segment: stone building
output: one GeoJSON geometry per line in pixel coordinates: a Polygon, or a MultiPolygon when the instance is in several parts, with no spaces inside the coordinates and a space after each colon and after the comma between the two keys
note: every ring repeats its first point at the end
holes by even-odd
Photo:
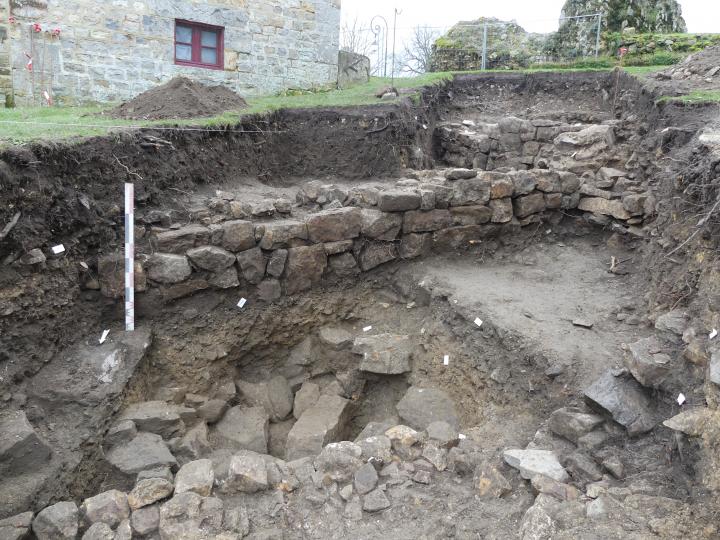
{"type": "Polygon", "coordinates": [[[274,92],[287,88],[305,88],[335,82],[337,75],[339,40],[340,0],[0,0],[0,99],[7,104],[41,104],[50,99],[57,103],[102,102],[124,100],[180,74],[211,84],[223,84],[244,95],[274,92]]]}

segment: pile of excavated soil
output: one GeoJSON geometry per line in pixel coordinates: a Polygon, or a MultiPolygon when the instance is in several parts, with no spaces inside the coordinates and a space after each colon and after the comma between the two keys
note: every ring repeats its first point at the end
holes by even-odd
{"type": "Polygon", "coordinates": [[[657,73],[653,76],[656,80],[677,83],[678,91],[720,89],[720,46],[713,46],[703,50],[687,57],[681,62],[657,73]]]}
{"type": "Polygon", "coordinates": [[[166,83],[140,94],[131,100],[120,105],[109,111],[109,115],[115,118],[134,119],[165,119],[203,117],[212,116],[226,111],[247,108],[247,102],[240,96],[228,88],[221,86],[208,86],[184,77],[176,77],[166,83]]]}

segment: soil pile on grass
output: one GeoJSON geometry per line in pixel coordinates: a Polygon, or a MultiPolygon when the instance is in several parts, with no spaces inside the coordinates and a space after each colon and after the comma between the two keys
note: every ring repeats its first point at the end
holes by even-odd
{"type": "Polygon", "coordinates": [[[166,83],[142,93],[131,100],[112,109],[107,113],[114,118],[135,119],[161,119],[207,117],[231,110],[238,110],[247,107],[246,101],[240,96],[228,88],[221,86],[208,86],[184,77],[176,77],[166,83]]]}
{"type": "Polygon", "coordinates": [[[681,90],[720,90],[720,46],[710,47],[686,57],[683,61],[655,74],[654,78],[661,81],[680,81],[681,90]]]}

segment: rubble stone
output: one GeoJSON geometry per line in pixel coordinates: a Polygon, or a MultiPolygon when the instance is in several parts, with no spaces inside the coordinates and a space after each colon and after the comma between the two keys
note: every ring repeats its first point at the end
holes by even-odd
{"type": "Polygon", "coordinates": [[[375,489],[363,497],[363,510],[369,512],[376,512],[387,509],[391,506],[390,502],[384,492],[379,489],[375,489]]]}
{"type": "Polygon", "coordinates": [[[101,522],[106,524],[113,528],[117,526],[121,521],[130,517],[130,511],[126,494],[117,490],[110,490],[84,500],[80,508],[80,513],[84,522],[88,525],[95,523],[101,522]]]}
{"type": "Polygon", "coordinates": [[[362,371],[383,374],[400,374],[410,371],[412,354],[415,344],[410,336],[404,335],[381,334],[373,336],[357,337],[353,344],[352,352],[363,357],[358,368],[362,371]]]}
{"type": "Polygon", "coordinates": [[[14,475],[31,467],[38,467],[50,458],[51,452],[50,447],[39,437],[23,411],[9,411],[0,415],[0,432],[2,436],[0,440],[0,476],[7,475],[14,475]]]}
{"type": "Polygon", "coordinates": [[[4,540],[21,540],[28,537],[33,519],[33,512],[26,512],[0,520],[0,537],[4,540]]]}
{"type": "Polygon", "coordinates": [[[173,493],[174,489],[173,483],[166,478],[141,478],[127,496],[128,505],[133,511],[153,504],[168,497],[173,493]]]}
{"type": "Polygon", "coordinates": [[[272,421],[281,421],[288,417],[292,411],[293,403],[293,394],[288,382],[284,377],[278,375],[266,381],[258,383],[251,383],[237,379],[236,384],[240,393],[247,402],[253,406],[263,407],[272,421]]]}
{"type": "Polygon", "coordinates": [[[148,401],[129,405],[121,415],[120,420],[128,420],[133,421],[139,431],[154,433],[166,438],[172,437],[180,432],[184,429],[184,424],[181,419],[177,406],[168,404],[163,401],[148,401]]]}
{"type": "Polygon", "coordinates": [[[559,482],[564,482],[568,480],[569,476],[558,460],[555,454],[551,451],[545,450],[529,449],[525,450],[519,449],[511,449],[503,452],[503,458],[508,465],[519,470],[522,477],[529,480],[536,475],[543,475],[553,479],[559,482]]]}
{"type": "Polygon", "coordinates": [[[598,214],[611,216],[620,220],[626,220],[632,217],[629,212],[625,209],[621,201],[617,200],[607,200],[603,198],[593,197],[585,197],[580,199],[578,206],[578,209],[598,214]]]}
{"type": "Polygon", "coordinates": [[[286,458],[290,461],[305,457],[319,455],[324,445],[333,440],[337,440],[344,431],[348,413],[348,400],[335,395],[325,395],[320,396],[315,405],[305,410],[288,434],[286,448],[286,458]]]}
{"type": "Polygon", "coordinates": [[[269,434],[269,416],[263,406],[245,408],[236,406],[229,409],[221,420],[215,426],[215,430],[218,436],[223,439],[225,443],[237,449],[246,449],[262,454],[266,454],[269,434]]]}
{"type": "Polygon", "coordinates": [[[672,359],[667,353],[669,350],[668,346],[664,344],[655,336],[641,339],[628,345],[628,354],[625,355],[625,363],[635,379],[644,386],[658,388],[666,379],[670,375],[673,364],[672,359]]]}
{"type": "Polygon", "coordinates": [[[616,377],[608,370],[585,391],[585,398],[590,405],[610,414],[614,420],[625,427],[630,435],[635,435],[649,431],[656,425],[656,418],[649,399],[635,380],[623,377],[616,377]]]}
{"type": "Polygon", "coordinates": [[[244,493],[253,493],[267,489],[268,485],[267,469],[265,461],[261,455],[251,451],[242,451],[232,456],[229,466],[228,475],[222,487],[223,491],[229,492],[236,491],[244,493]]]}
{"type": "Polygon", "coordinates": [[[160,517],[159,509],[159,505],[151,505],[133,511],[130,522],[133,530],[135,533],[142,536],[151,534],[158,529],[160,517]]]}
{"type": "Polygon", "coordinates": [[[443,391],[432,388],[422,388],[411,386],[396,407],[400,416],[408,425],[417,429],[426,429],[433,421],[445,421],[456,429],[460,424],[453,400],[443,391]]]}
{"type": "Polygon", "coordinates": [[[32,523],[32,530],[38,540],[75,540],[78,532],[78,509],[74,502],[63,501],[47,507],[37,514],[32,523]]]}
{"type": "Polygon", "coordinates": [[[354,474],[354,486],[356,490],[360,495],[364,495],[376,488],[378,481],[378,476],[375,468],[371,463],[366,463],[356,470],[354,474]]]}
{"type": "Polygon", "coordinates": [[[333,327],[326,327],[321,328],[319,331],[319,335],[320,341],[334,350],[338,351],[349,347],[352,342],[352,335],[347,331],[341,328],[333,327]]]}
{"type": "Polygon", "coordinates": [[[552,432],[577,444],[579,438],[593,430],[605,421],[602,417],[592,414],[585,413],[581,410],[576,408],[562,408],[553,412],[550,417],[548,423],[548,427],[552,432]]]}
{"type": "Polygon", "coordinates": [[[208,459],[201,459],[187,463],[180,468],[175,478],[175,494],[191,491],[203,496],[209,496],[211,492],[214,480],[214,474],[212,461],[208,459]]]}
{"type": "Polygon", "coordinates": [[[163,466],[177,466],[176,460],[170,452],[160,436],[156,434],[141,432],[130,442],[118,445],[109,450],[105,455],[107,460],[115,467],[125,474],[136,474],[143,470],[163,466]]]}
{"type": "Polygon", "coordinates": [[[494,467],[488,464],[477,465],[474,473],[473,480],[473,486],[477,494],[481,498],[500,498],[508,494],[512,491],[512,487],[505,477],[494,467]]]}

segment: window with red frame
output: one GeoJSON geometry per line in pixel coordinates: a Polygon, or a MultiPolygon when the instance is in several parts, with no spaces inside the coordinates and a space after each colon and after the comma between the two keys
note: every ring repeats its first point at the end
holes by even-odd
{"type": "Polygon", "coordinates": [[[182,20],[176,20],[175,27],[175,64],[217,69],[223,69],[223,59],[224,27],[209,25],[182,20]]]}

